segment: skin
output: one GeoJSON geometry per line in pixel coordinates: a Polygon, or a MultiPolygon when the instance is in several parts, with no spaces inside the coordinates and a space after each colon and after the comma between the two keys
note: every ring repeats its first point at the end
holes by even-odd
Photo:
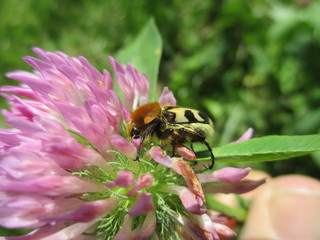
{"type": "Polygon", "coordinates": [[[240,236],[239,240],[283,240],[320,239],[319,217],[320,215],[320,182],[316,179],[300,175],[286,175],[269,179],[266,184],[258,188],[252,197],[252,205],[246,222],[240,236]]]}
{"type": "MultiPolygon", "coordinates": [[[[320,239],[319,217],[320,215],[320,181],[310,177],[295,174],[289,175],[285,175],[273,178],[264,172],[252,170],[246,178],[254,180],[266,178],[266,183],[253,191],[240,195],[243,197],[252,201],[247,218],[238,238],[240,240],[307,240],[320,239]]],[[[233,207],[237,207],[237,202],[234,195],[216,194],[216,199],[233,207]]]]}

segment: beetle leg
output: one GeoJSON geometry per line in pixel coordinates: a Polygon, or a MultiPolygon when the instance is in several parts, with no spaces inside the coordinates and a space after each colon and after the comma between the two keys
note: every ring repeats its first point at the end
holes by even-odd
{"type": "Polygon", "coordinates": [[[137,156],[135,160],[136,161],[138,161],[140,157],[140,154],[143,143],[145,138],[152,133],[152,132],[157,125],[159,123],[155,122],[151,124],[143,133],[144,134],[141,134],[140,138],[141,140],[139,145],[137,149],[137,156]]]}
{"type": "Polygon", "coordinates": [[[158,135],[159,139],[165,139],[169,136],[173,134],[174,130],[173,128],[169,128],[163,131],[163,132],[161,131],[158,135]]]}
{"type": "Polygon", "coordinates": [[[210,151],[211,160],[211,164],[209,165],[209,169],[212,169],[214,165],[215,161],[214,159],[215,159],[213,154],[212,149],[209,144],[206,140],[203,140],[200,142],[207,146],[209,153],[210,151]]]}
{"type": "Polygon", "coordinates": [[[175,153],[175,149],[176,145],[175,141],[173,141],[171,142],[172,148],[172,152],[171,157],[174,157],[175,153]]]}

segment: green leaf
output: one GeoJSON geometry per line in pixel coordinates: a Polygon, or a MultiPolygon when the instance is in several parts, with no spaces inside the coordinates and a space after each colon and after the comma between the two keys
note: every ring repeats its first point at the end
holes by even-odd
{"type": "MultiPolygon", "coordinates": [[[[282,160],[300,156],[304,155],[320,150],[320,134],[316,134],[314,135],[288,136],[269,136],[251,139],[243,142],[230,144],[225,145],[221,147],[215,148],[213,150],[215,156],[216,162],[258,162],[269,161],[282,160]]],[[[210,161],[209,156],[204,158],[198,159],[200,161],[210,161]]]]}
{"type": "MultiPolygon", "coordinates": [[[[0,236],[19,236],[28,234],[29,233],[34,230],[32,229],[7,229],[3,227],[0,227],[0,236]]],[[[0,237],[0,238],[1,240],[2,238],[0,237]]]]}
{"type": "Polygon", "coordinates": [[[231,207],[215,199],[213,194],[206,194],[206,203],[210,209],[228,215],[228,216],[236,218],[237,220],[242,222],[246,219],[247,213],[247,212],[245,209],[241,208],[237,208],[231,207]]]}
{"type": "Polygon", "coordinates": [[[87,164],[83,170],[79,171],[72,172],[72,174],[80,177],[90,181],[100,183],[104,183],[112,180],[112,177],[102,168],[98,166],[91,164],[87,164]]]}
{"type": "Polygon", "coordinates": [[[159,67],[162,51],[162,41],[161,36],[159,32],[153,19],[150,19],[135,39],[127,46],[120,50],[116,56],[117,61],[124,64],[131,63],[138,71],[146,74],[150,82],[150,90],[149,94],[150,98],[150,102],[155,101],[156,82],[158,77],[159,67]]]}

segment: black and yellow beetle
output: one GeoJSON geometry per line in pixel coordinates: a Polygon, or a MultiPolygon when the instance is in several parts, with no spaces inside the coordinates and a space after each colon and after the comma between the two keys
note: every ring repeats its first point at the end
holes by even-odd
{"type": "Polygon", "coordinates": [[[209,168],[212,168],[214,164],[214,156],[211,148],[207,140],[209,138],[213,135],[213,124],[210,118],[197,110],[175,106],[170,106],[168,105],[162,106],[157,102],[143,105],[137,108],[131,115],[131,122],[128,123],[127,130],[128,134],[135,139],[140,138],[141,140],[137,154],[137,160],[140,156],[140,151],[143,143],[153,141],[163,146],[172,145],[172,155],[174,155],[174,149],[177,144],[182,144],[186,142],[201,142],[207,147],[211,157],[211,164],[209,168]]]}

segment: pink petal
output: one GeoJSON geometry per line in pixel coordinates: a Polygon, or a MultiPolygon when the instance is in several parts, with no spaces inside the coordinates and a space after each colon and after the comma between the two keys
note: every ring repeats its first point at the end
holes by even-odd
{"type": "Polygon", "coordinates": [[[202,199],[187,188],[185,187],[174,185],[169,185],[164,187],[164,191],[178,195],[184,207],[189,211],[194,214],[203,214],[207,212],[207,210],[204,205],[204,201],[202,199]]]}
{"type": "Polygon", "coordinates": [[[99,87],[104,90],[110,90],[114,89],[113,81],[112,80],[111,76],[109,72],[105,70],[103,70],[103,76],[100,82],[99,83],[99,87]]]}
{"type": "Polygon", "coordinates": [[[66,143],[68,144],[62,145],[61,143],[49,142],[46,145],[45,151],[48,157],[56,162],[61,168],[73,170],[81,169],[87,164],[93,164],[101,167],[105,165],[105,160],[97,152],[92,149],[81,144],[75,141],[71,142],[66,143]]]}
{"type": "Polygon", "coordinates": [[[46,221],[42,218],[45,216],[52,213],[52,209],[53,209],[55,205],[53,200],[48,197],[35,195],[31,196],[27,195],[20,195],[0,193],[0,212],[1,210],[0,219],[0,225],[9,228],[33,228],[42,226],[46,224],[46,221]]]}
{"type": "Polygon", "coordinates": [[[22,131],[29,132],[27,133],[32,133],[41,132],[42,130],[40,126],[35,124],[34,123],[27,120],[15,117],[10,117],[7,122],[12,126],[22,131]]]}
{"type": "Polygon", "coordinates": [[[213,185],[209,186],[209,185],[204,187],[206,193],[235,193],[240,194],[248,192],[256,188],[265,183],[265,179],[254,181],[256,180],[242,180],[242,181],[230,184],[221,184],[213,185]]]}
{"type": "Polygon", "coordinates": [[[148,193],[141,193],[138,197],[133,207],[129,210],[128,214],[133,217],[135,217],[141,214],[144,214],[148,212],[153,210],[153,207],[152,194],[148,193]]]}
{"type": "MultiPolygon", "coordinates": [[[[22,165],[27,169],[33,166],[37,168],[44,164],[47,166],[48,171],[43,170],[43,176],[48,172],[53,173],[53,168],[57,169],[56,163],[61,167],[65,169],[80,169],[85,164],[91,163],[100,166],[102,165],[102,160],[100,155],[92,149],[77,142],[65,129],[61,124],[54,120],[47,118],[42,118],[34,117],[32,122],[16,118],[11,118],[10,122],[17,127],[24,131],[23,136],[21,134],[18,139],[23,139],[23,142],[18,144],[21,145],[13,151],[7,152],[12,156],[24,154],[27,156],[24,157],[15,158],[21,163],[15,167],[15,171],[20,169],[19,174],[27,173],[22,169],[22,165]],[[30,138],[26,138],[26,133],[30,134],[30,138]],[[33,160],[28,155],[33,154],[33,160]],[[42,153],[41,157],[39,154],[40,150],[42,153]],[[38,140],[34,140],[37,136],[38,140]]],[[[7,167],[18,161],[14,161],[7,165],[7,167]]]]}
{"type": "Polygon", "coordinates": [[[144,188],[147,188],[152,185],[155,179],[154,178],[150,173],[147,173],[140,175],[137,182],[136,186],[126,195],[131,196],[137,193],[137,191],[138,191],[144,188]]]}
{"type": "Polygon", "coordinates": [[[204,230],[206,237],[205,239],[219,240],[219,237],[215,229],[213,222],[212,222],[210,217],[206,214],[202,214],[202,215],[195,216],[196,220],[196,221],[203,230],[204,230]]]}
{"type": "Polygon", "coordinates": [[[90,90],[91,90],[95,97],[96,98],[87,98],[85,102],[85,107],[90,116],[92,121],[96,121],[95,119],[97,112],[102,116],[100,120],[102,125],[104,123],[103,119],[108,119],[108,121],[115,129],[119,129],[122,125],[123,120],[122,111],[123,107],[121,101],[119,97],[115,92],[111,90],[107,91],[101,89],[97,86],[89,83],[90,90]],[[94,113],[93,110],[97,110],[94,113]]]}
{"type": "Polygon", "coordinates": [[[160,97],[159,100],[160,105],[168,105],[175,106],[176,104],[176,100],[173,94],[168,88],[169,87],[164,87],[164,88],[160,97]]]}
{"type": "Polygon", "coordinates": [[[139,94],[139,105],[143,105],[148,103],[149,93],[149,81],[146,76],[146,75],[142,73],[138,73],[136,69],[129,63],[127,66],[128,71],[134,79],[135,85],[137,87],[139,94]]]}
{"type": "Polygon", "coordinates": [[[8,194],[0,196],[1,201],[0,208],[1,213],[0,220],[0,225],[11,228],[31,228],[40,227],[52,222],[85,222],[90,221],[99,217],[115,207],[119,204],[119,200],[114,198],[110,198],[107,200],[103,200],[87,202],[82,201],[75,198],[64,198],[56,199],[45,196],[41,196],[33,194],[29,196],[27,193],[21,194],[8,193],[8,194]]]}
{"type": "Polygon", "coordinates": [[[189,164],[183,160],[179,158],[172,158],[173,162],[173,170],[175,171],[182,176],[183,176],[187,184],[189,189],[195,194],[199,197],[205,202],[205,197],[202,188],[201,184],[197,176],[194,172],[192,168],[189,164]]]}
{"type": "MultiPolygon", "coordinates": [[[[204,215],[197,216],[199,215],[193,216],[195,218],[191,220],[189,217],[181,215],[177,216],[177,220],[182,226],[182,233],[187,232],[190,237],[195,240],[217,240],[219,239],[213,228],[211,227],[209,232],[208,230],[203,228],[203,219],[200,217],[207,214],[202,214],[204,215]]],[[[207,225],[211,224],[209,223],[209,221],[207,225]]]]}
{"type": "Polygon", "coordinates": [[[134,107],[133,107],[135,95],[134,91],[135,87],[135,83],[132,77],[127,73],[127,69],[121,64],[116,61],[115,59],[110,56],[109,59],[118,84],[124,95],[125,108],[129,111],[133,110],[134,107]]]}
{"type": "Polygon", "coordinates": [[[200,182],[197,176],[194,172],[193,170],[188,163],[183,160],[179,158],[171,158],[166,155],[164,155],[162,149],[159,147],[152,147],[149,151],[149,153],[153,159],[157,162],[166,166],[173,169],[175,172],[184,177],[185,180],[190,190],[204,201],[205,201],[205,199],[200,182]]]}
{"type": "Polygon", "coordinates": [[[188,160],[195,160],[196,158],[196,156],[194,152],[190,149],[180,144],[175,147],[175,152],[184,158],[188,160]]]}
{"type": "Polygon", "coordinates": [[[75,119],[72,119],[72,122],[77,129],[78,129],[82,136],[86,138],[99,152],[99,153],[107,159],[109,159],[110,155],[110,153],[105,152],[110,149],[111,149],[110,142],[108,136],[112,135],[112,128],[108,129],[109,132],[105,131],[106,129],[105,129],[98,123],[89,123],[79,118],[75,119]]]}
{"type": "Polygon", "coordinates": [[[148,102],[149,82],[145,75],[137,72],[135,68],[129,64],[126,66],[119,63],[113,58],[109,57],[110,62],[114,72],[119,86],[124,94],[125,108],[129,111],[136,109],[140,105],[146,104],[148,102]]]}
{"type": "Polygon", "coordinates": [[[93,221],[84,223],[76,223],[72,225],[66,227],[59,231],[41,239],[44,240],[58,240],[56,239],[62,240],[79,239],[77,238],[82,236],[81,235],[87,231],[92,226],[95,224],[96,224],[96,220],[93,221]]]}
{"type": "Polygon", "coordinates": [[[251,139],[249,138],[253,138],[252,137],[254,130],[253,128],[249,128],[239,139],[233,142],[230,143],[236,143],[245,141],[251,139]]]}
{"type": "Polygon", "coordinates": [[[160,147],[152,147],[149,151],[150,156],[157,162],[167,167],[172,168],[172,164],[173,164],[172,160],[169,156],[165,155],[160,147]]]}
{"type": "Polygon", "coordinates": [[[12,237],[6,239],[15,240],[33,240],[37,239],[46,240],[65,240],[78,239],[80,240],[83,233],[87,232],[95,223],[96,225],[96,221],[90,221],[92,222],[84,223],[77,223],[67,226],[64,224],[49,225],[41,228],[32,232],[27,235],[24,236],[12,237]]]}
{"type": "Polygon", "coordinates": [[[90,122],[90,118],[84,108],[79,106],[75,106],[67,104],[61,103],[55,103],[55,106],[57,109],[63,116],[67,121],[71,123],[71,127],[72,125],[73,119],[77,118],[87,122],[90,122]]]}
{"type": "Polygon", "coordinates": [[[106,187],[113,188],[111,187],[118,186],[126,188],[129,188],[133,184],[135,180],[134,175],[131,171],[125,170],[119,170],[118,174],[117,179],[111,182],[106,183],[106,187]]]}
{"type": "Polygon", "coordinates": [[[51,57],[50,59],[49,53],[51,52],[48,52],[43,49],[39,47],[34,47],[33,46],[32,51],[42,59],[46,61],[50,61],[51,57]]]}
{"type": "Polygon", "coordinates": [[[0,137],[1,147],[6,146],[15,146],[19,145],[21,140],[20,139],[18,136],[20,132],[19,130],[15,129],[0,129],[0,137]]]}
{"type": "Polygon", "coordinates": [[[32,89],[34,93],[40,101],[41,100],[43,103],[48,104],[49,102],[49,94],[55,91],[56,93],[57,94],[57,98],[64,99],[65,99],[65,95],[63,91],[56,91],[55,90],[54,86],[50,85],[51,84],[46,81],[41,81],[44,79],[42,79],[34,73],[30,73],[25,71],[14,71],[16,72],[11,72],[7,74],[7,78],[8,77],[21,82],[25,84],[32,89]]]}
{"type": "Polygon", "coordinates": [[[112,136],[110,140],[111,144],[120,152],[127,156],[131,160],[136,158],[137,154],[137,148],[130,142],[125,138],[117,134],[116,134],[112,136]]]}
{"type": "Polygon", "coordinates": [[[38,71],[33,74],[22,72],[9,73],[8,76],[27,84],[34,92],[38,99],[51,108],[53,107],[53,103],[58,102],[75,106],[83,106],[84,101],[88,98],[93,96],[92,90],[88,87],[90,84],[96,86],[106,92],[112,90],[113,90],[113,84],[109,73],[104,70],[103,75],[96,69],[83,57],[72,58],[60,52],[53,53],[44,51],[36,48],[35,52],[44,59],[42,60],[32,57],[24,57],[25,61],[38,70],[38,71]]]}
{"type": "Polygon", "coordinates": [[[12,72],[6,73],[6,77],[22,82],[24,82],[25,79],[26,81],[38,79],[38,77],[33,73],[32,73],[25,71],[14,71],[12,72]]]}
{"type": "Polygon", "coordinates": [[[127,214],[124,218],[124,221],[121,228],[114,237],[113,240],[128,240],[133,239],[134,235],[132,229],[132,217],[131,217],[128,215],[127,214]]]}
{"type": "Polygon", "coordinates": [[[28,63],[28,64],[34,68],[39,71],[46,69],[50,69],[51,68],[51,64],[41,60],[34,57],[26,56],[27,57],[23,57],[23,60],[28,63]]]}
{"type": "Polygon", "coordinates": [[[8,177],[9,175],[12,179],[16,179],[25,180],[30,179],[30,176],[36,177],[35,176],[39,177],[43,176],[47,174],[51,174],[59,172],[59,168],[54,164],[48,161],[43,161],[42,156],[36,153],[30,152],[25,151],[24,152],[20,145],[17,149],[13,149],[7,154],[1,155],[1,163],[0,168],[4,176],[4,172],[8,177]]]}
{"type": "Polygon", "coordinates": [[[141,139],[140,138],[134,139],[136,138],[132,137],[131,141],[133,145],[137,148],[138,148],[141,142],[141,139]]]}
{"type": "Polygon", "coordinates": [[[123,115],[125,121],[127,122],[131,121],[130,114],[130,112],[124,107],[122,107],[122,111],[123,115]]]}
{"type": "Polygon", "coordinates": [[[23,85],[21,86],[4,86],[0,87],[0,91],[12,94],[21,96],[26,98],[33,99],[37,99],[36,95],[34,93],[28,86],[23,85]]]}
{"type": "Polygon", "coordinates": [[[232,239],[231,238],[236,236],[237,235],[236,232],[227,226],[223,224],[217,223],[213,223],[214,225],[215,230],[217,231],[219,235],[221,235],[226,238],[228,239],[232,239]]]}
{"type": "Polygon", "coordinates": [[[54,196],[63,194],[67,194],[89,192],[96,192],[103,191],[104,189],[103,185],[82,180],[77,177],[71,176],[66,176],[49,175],[38,178],[29,180],[19,181],[14,181],[5,177],[6,176],[0,176],[0,190],[19,192],[17,191],[32,192],[39,192],[44,195],[46,194],[54,196]]]}
{"type": "Polygon", "coordinates": [[[154,233],[156,226],[156,216],[154,211],[150,211],[147,215],[141,228],[139,229],[135,229],[136,235],[134,239],[135,240],[143,240],[147,239],[154,233]]]}
{"type": "Polygon", "coordinates": [[[219,170],[208,173],[198,174],[198,175],[200,182],[205,183],[214,182],[229,183],[233,183],[238,182],[245,177],[246,177],[251,170],[251,168],[242,169],[240,168],[226,167],[219,170]]]}
{"type": "MultiPolygon", "coordinates": [[[[69,214],[61,216],[62,217],[51,217],[52,221],[73,222],[88,222],[98,218],[103,215],[107,213],[111,210],[115,208],[119,203],[118,199],[109,198],[108,200],[102,200],[86,202],[82,204],[79,208],[69,214]]],[[[46,217],[45,218],[45,219],[50,220],[50,216],[46,217]]]]}
{"type": "MultiPolygon", "coordinates": [[[[45,81],[42,77],[35,74],[22,71],[15,71],[17,72],[12,72],[7,74],[7,76],[13,79],[20,81],[30,87],[41,101],[46,104],[50,102],[51,98],[58,99],[66,101],[67,98],[70,98],[70,96],[74,96],[74,93],[72,93],[68,97],[65,92],[60,89],[56,89],[58,88],[52,84],[50,84],[50,81],[45,81]]],[[[59,78],[57,78],[58,82],[59,78]]]]}
{"type": "MultiPolygon", "coordinates": [[[[92,82],[96,84],[97,86],[101,87],[101,83],[102,75],[99,71],[90,64],[87,59],[81,56],[76,59],[79,60],[81,64],[80,65],[82,68],[83,73],[82,73],[86,79],[85,81],[88,82],[92,82]]],[[[113,83],[107,83],[111,85],[113,83]]],[[[110,81],[112,80],[110,79],[109,79],[110,81]]],[[[106,88],[105,90],[107,90],[106,88]]]]}

